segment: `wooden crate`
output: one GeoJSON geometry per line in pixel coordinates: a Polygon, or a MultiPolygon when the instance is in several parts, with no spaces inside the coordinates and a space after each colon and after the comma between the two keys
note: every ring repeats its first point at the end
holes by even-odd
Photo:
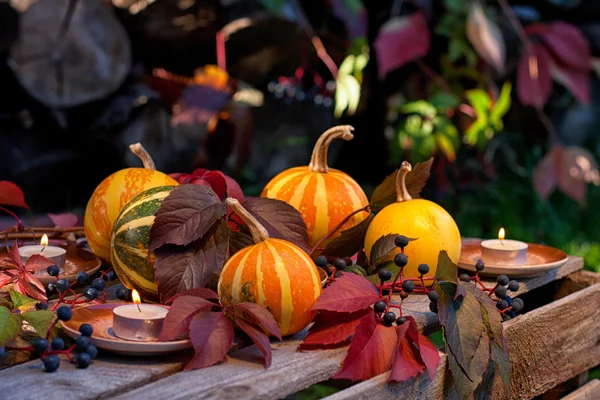
{"type": "MultiPolygon", "coordinates": [[[[42,373],[39,360],[29,362],[0,371],[0,385],[3,399],[23,399],[47,397],[66,399],[114,398],[126,400],[139,399],[149,400],[154,399],[279,399],[326,380],[336,373],[345,356],[347,348],[306,352],[297,352],[296,348],[302,337],[298,335],[281,343],[274,343],[272,365],[267,371],[263,365],[258,350],[252,346],[232,352],[223,363],[206,369],[186,372],[179,372],[191,355],[185,354],[151,358],[137,358],[103,354],[89,369],[81,370],[65,363],[53,374],[42,373]]],[[[583,260],[572,256],[566,265],[542,276],[521,281],[521,286],[516,295],[531,296],[526,305],[549,298],[546,304],[504,323],[512,368],[511,381],[511,397],[515,399],[531,399],[599,364],[600,362],[600,275],[582,270],[583,260]]],[[[386,384],[387,373],[357,384],[328,397],[328,399],[443,399],[443,388],[446,377],[446,356],[442,353],[440,366],[431,382],[426,374],[402,383],[386,384]]],[[[423,296],[410,296],[405,303],[406,310],[415,317],[424,333],[429,333],[438,329],[437,317],[428,310],[428,300],[423,296]]],[[[495,385],[490,397],[496,399],[507,397],[495,385]]],[[[595,397],[572,397],[569,399],[600,398],[600,393],[595,397]]],[[[596,392],[597,384],[589,389],[596,392]]]]}

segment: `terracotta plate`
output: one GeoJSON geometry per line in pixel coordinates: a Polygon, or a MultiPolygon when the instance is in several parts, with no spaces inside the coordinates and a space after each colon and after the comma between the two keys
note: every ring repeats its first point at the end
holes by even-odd
{"type": "Polygon", "coordinates": [[[69,337],[76,338],[80,336],[79,330],[79,326],[84,323],[88,323],[92,325],[93,331],[90,342],[99,348],[121,354],[129,355],[142,356],[162,355],[189,348],[193,345],[189,340],[183,340],[167,342],[146,342],[130,341],[118,338],[112,333],[112,309],[124,303],[107,303],[78,308],[73,310],[73,316],[71,320],[67,322],[63,322],[63,328],[69,337]]]}
{"type": "MultiPolygon", "coordinates": [[[[538,244],[528,243],[528,253],[527,264],[520,266],[497,266],[486,264],[484,271],[481,274],[485,276],[496,276],[504,274],[512,278],[520,277],[521,278],[539,276],[550,270],[556,269],[564,265],[568,259],[568,255],[562,251],[558,249],[538,244]]],[[[475,264],[481,256],[480,240],[469,239],[463,241],[461,257],[458,264],[460,268],[475,272],[475,264]]]]}

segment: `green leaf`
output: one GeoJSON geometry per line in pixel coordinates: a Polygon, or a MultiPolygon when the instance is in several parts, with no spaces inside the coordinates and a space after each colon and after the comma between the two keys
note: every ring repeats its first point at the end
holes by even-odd
{"type": "Polygon", "coordinates": [[[400,234],[389,234],[381,237],[375,242],[372,248],[371,253],[370,265],[369,270],[371,270],[386,259],[395,249],[396,251],[395,239],[400,234]]]}
{"type": "Polygon", "coordinates": [[[480,89],[473,89],[466,92],[466,96],[469,101],[471,105],[475,110],[477,114],[477,118],[487,122],[488,114],[490,109],[491,101],[490,97],[484,90],[480,89]]]}
{"type": "Polygon", "coordinates": [[[491,356],[492,360],[495,364],[504,384],[504,386],[508,394],[510,395],[510,360],[507,351],[502,349],[496,342],[492,342],[491,347],[491,356]]]}
{"type": "Polygon", "coordinates": [[[425,100],[419,100],[409,103],[405,104],[399,107],[399,111],[406,114],[414,113],[423,116],[427,116],[433,118],[436,114],[436,110],[434,106],[425,100]]]}
{"type": "Polygon", "coordinates": [[[358,252],[363,246],[365,236],[368,228],[374,216],[373,214],[368,214],[370,215],[357,225],[349,229],[342,231],[340,235],[327,244],[322,254],[328,256],[333,256],[342,257],[351,256],[358,252]]]}
{"type": "Polygon", "coordinates": [[[346,271],[353,272],[351,273],[365,277],[368,275],[367,271],[359,265],[357,264],[353,264],[346,267],[346,271]]]}
{"type": "Polygon", "coordinates": [[[455,108],[460,104],[460,100],[458,96],[453,93],[449,93],[445,91],[438,91],[428,98],[429,102],[435,107],[444,111],[449,108],[455,108]]]}
{"type": "Polygon", "coordinates": [[[21,308],[25,309],[30,307],[36,304],[38,300],[31,298],[16,291],[12,289],[10,291],[10,295],[13,305],[13,309],[21,309],[21,308]]]}
{"type": "Polygon", "coordinates": [[[464,139],[467,144],[474,146],[478,143],[480,136],[485,136],[485,132],[488,127],[486,121],[481,119],[477,119],[476,121],[471,124],[465,133],[465,137],[464,139]]]}
{"type": "Polygon", "coordinates": [[[378,265],[368,276],[366,276],[367,280],[368,280],[375,285],[379,285],[380,283],[380,279],[378,276],[378,271],[381,269],[385,268],[389,270],[392,274],[392,276],[394,276],[398,273],[399,269],[399,267],[395,265],[393,261],[388,261],[378,265]]]}
{"type": "MultiPolygon", "coordinates": [[[[435,282],[441,282],[445,281],[450,282],[456,282],[458,272],[458,268],[452,261],[445,250],[439,252],[437,265],[436,272],[434,279],[435,282]]],[[[452,298],[454,298],[454,294],[452,294],[452,298]]]]}
{"type": "Polygon", "coordinates": [[[494,124],[498,124],[510,108],[511,104],[511,92],[512,86],[510,82],[505,82],[501,90],[495,105],[492,109],[490,113],[490,121],[494,124]]]}
{"type": "Polygon", "coordinates": [[[456,37],[452,37],[449,41],[448,50],[448,59],[453,62],[458,61],[464,54],[465,45],[464,41],[456,37]]]}
{"type": "Polygon", "coordinates": [[[466,5],[464,0],[444,0],[444,5],[448,10],[453,12],[457,14],[463,15],[466,14],[466,5]]]}
{"type": "Polygon", "coordinates": [[[11,341],[18,335],[21,330],[22,323],[22,319],[21,314],[13,314],[8,308],[4,307],[0,307],[0,346],[4,346],[11,341]]]}
{"type": "Polygon", "coordinates": [[[40,337],[45,337],[51,325],[55,322],[56,318],[55,314],[49,310],[37,310],[35,311],[28,312],[21,314],[23,319],[29,323],[36,331],[40,337]]]}

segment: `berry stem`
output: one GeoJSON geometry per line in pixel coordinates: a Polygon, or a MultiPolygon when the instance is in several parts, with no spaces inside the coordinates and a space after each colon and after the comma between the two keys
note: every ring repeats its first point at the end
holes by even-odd
{"type": "Polygon", "coordinates": [[[51,333],[53,329],[56,325],[58,322],[58,320],[56,320],[50,325],[46,335],[46,339],[49,339],[51,337],[51,333]]]}
{"type": "Polygon", "coordinates": [[[393,288],[394,288],[399,278],[400,280],[400,285],[402,284],[403,280],[402,276],[403,274],[403,268],[400,268],[391,285],[392,290],[389,290],[387,302],[388,304],[389,305],[391,301],[391,297],[393,292],[393,288]]]}
{"type": "Polygon", "coordinates": [[[311,249],[310,253],[311,257],[313,253],[320,248],[319,246],[326,240],[329,238],[336,232],[351,218],[356,214],[362,212],[370,210],[370,204],[364,207],[354,211],[348,215],[339,223],[325,235],[322,239],[318,241],[316,245],[311,249]]]}
{"type": "Polygon", "coordinates": [[[1,206],[0,205],[0,210],[1,210],[7,213],[13,217],[16,221],[17,222],[17,226],[18,232],[22,232],[23,230],[23,225],[21,219],[13,212],[1,206]]]}

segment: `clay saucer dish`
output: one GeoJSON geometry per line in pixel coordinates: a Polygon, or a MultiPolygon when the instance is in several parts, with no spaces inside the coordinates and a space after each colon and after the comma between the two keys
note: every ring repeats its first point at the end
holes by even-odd
{"type": "Polygon", "coordinates": [[[167,354],[192,347],[191,341],[187,340],[164,342],[151,341],[147,342],[131,341],[119,338],[115,336],[112,330],[113,314],[113,309],[118,306],[125,304],[123,303],[106,303],[73,309],[73,314],[72,319],[66,322],[62,322],[63,328],[67,335],[73,338],[80,337],[79,326],[84,323],[88,323],[92,325],[94,331],[89,341],[100,349],[107,350],[115,353],[138,356],[151,356],[167,354]]]}
{"type": "MultiPolygon", "coordinates": [[[[528,243],[528,254],[526,264],[519,266],[503,266],[486,264],[484,270],[480,275],[489,276],[496,276],[504,274],[512,278],[524,278],[535,277],[562,266],[568,261],[568,255],[561,250],[543,245],[538,244],[528,243]]],[[[458,265],[461,268],[469,271],[476,272],[475,265],[478,259],[481,258],[481,240],[477,239],[469,239],[463,241],[461,254],[458,265]]]]}

